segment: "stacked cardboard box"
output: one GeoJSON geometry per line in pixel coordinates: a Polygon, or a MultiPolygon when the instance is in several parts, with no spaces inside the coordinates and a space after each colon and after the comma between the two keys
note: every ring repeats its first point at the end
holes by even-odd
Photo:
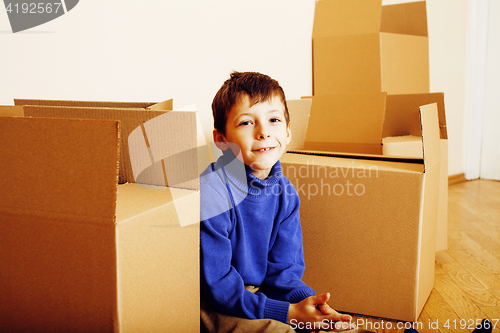
{"type": "MultiPolygon", "coordinates": [[[[382,6],[382,0],[320,0],[316,5],[312,42],[313,50],[313,95],[352,94],[360,94],[359,98],[363,98],[363,93],[375,93],[386,92],[389,96],[403,94],[429,94],[429,66],[428,33],[425,1],[382,6]]],[[[442,171],[440,179],[440,199],[436,251],[447,250],[447,221],[448,193],[447,189],[448,149],[444,103],[437,94],[426,98],[428,103],[434,102],[443,104],[440,112],[441,142],[442,151],[441,155],[442,171]]],[[[402,135],[409,134],[405,130],[409,123],[400,117],[403,122],[400,127],[402,135]]],[[[336,148],[350,151],[354,148],[350,145],[336,148]]],[[[402,115],[409,106],[399,104],[402,115]]],[[[384,140],[389,145],[392,140],[384,140]]],[[[385,150],[389,155],[392,149],[385,150]]],[[[351,112],[348,108],[342,112],[351,112]]],[[[399,138],[401,146],[404,140],[399,138]]],[[[383,133],[385,138],[389,133],[383,133]]],[[[365,114],[370,112],[368,107],[365,114]]]]}
{"type": "Polygon", "coordinates": [[[381,7],[381,0],[321,0],[316,3],[313,37],[313,98],[303,101],[302,108],[291,108],[294,136],[298,126],[303,135],[294,137],[293,150],[282,158],[284,173],[296,186],[300,196],[306,270],[304,280],[319,292],[332,292],[332,306],[341,311],[411,321],[417,319],[433,287],[435,253],[441,159],[446,155],[446,146],[441,150],[439,140],[447,138],[443,94],[429,94],[428,40],[425,1],[381,7]],[[383,156],[382,142],[385,137],[418,136],[417,156],[383,156]],[[308,121],[294,122],[297,116],[308,121]],[[306,105],[311,105],[310,114],[306,105]]]}
{"type": "MultiPolygon", "coordinates": [[[[174,330],[189,332],[199,332],[199,192],[196,159],[197,129],[195,112],[158,111],[147,110],[143,105],[83,102],[78,106],[62,106],[54,101],[39,101],[46,106],[2,107],[0,121],[0,168],[4,174],[0,196],[0,255],[2,262],[0,273],[0,322],[3,330],[10,332],[162,332],[174,330]],[[163,179],[162,186],[146,185],[135,182],[145,172],[151,176],[143,178],[159,182],[163,179]],[[161,177],[157,176],[158,164],[166,166],[172,161],[184,163],[188,168],[160,168],[161,177]],[[129,156],[130,162],[119,158],[129,156]]],[[[16,103],[38,104],[33,101],[16,103]]],[[[159,106],[159,110],[169,107],[159,106]]]]}

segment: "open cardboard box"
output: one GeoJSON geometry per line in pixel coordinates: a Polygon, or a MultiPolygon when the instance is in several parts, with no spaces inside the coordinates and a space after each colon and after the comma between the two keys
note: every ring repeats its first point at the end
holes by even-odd
{"type": "Polygon", "coordinates": [[[291,109],[293,116],[293,134],[299,140],[293,140],[289,150],[299,149],[368,154],[380,154],[393,156],[422,158],[422,150],[419,144],[421,133],[419,118],[419,106],[437,102],[439,119],[441,155],[439,202],[436,242],[436,251],[447,250],[448,200],[448,145],[444,97],[444,93],[433,93],[390,95],[383,93],[366,93],[308,97],[315,100],[309,121],[309,110],[310,102],[295,102],[291,109]],[[412,142],[401,142],[403,136],[411,136],[416,137],[411,150],[412,142]]]}
{"type": "MultiPolygon", "coordinates": [[[[0,255],[3,259],[0,274],[0,321],[4,330],[11,332],[164,332],[173,330],[185,332],[199,332],[199,197],[197,168],[186,168],[164,171],[168,179],[184,179],[174,187],[157,186],[129,183],[118,185],[121,125],[128,121],[51,118],[0,117],[0,167],[4,175],[0,197],[0,255]]],[[[156,118],[149,118],[148,111],[135,112],[143,117],[144,126],[130,132],[142,134],[143,147],[157,147],[162,154],[158,156],[152,148],[144,153],[152,158],[141,162],[141,155],[132,154],[140,168],[154,168],[154,159],[161,155],[163,160],[182,157],[185,164],[196,163],[196,112],[164,112],[156,118]]],[[[0,112],[6,115],[19,114],[18,107],[3,107],[0,112]]]]}
{"type": "MultiPolygon", "coordinates": [[[[16,106],[23,106],[25,117],[34,117],[70,118],[83,119],[109,119],[121,121],[120,145],[121,149],[120,154],[119,183],[134,182],[153,185],[165,185],[166,180],[163,174],[163,169],[174,169],[178,163],[174,157],[166,160],[155,158],[154,167],[139,172],[137,156],[140,156],[142,161],[147,161],[149,156],[148,149],[155,153],[156,146],[151,146],[148,139],[144,140],[143,134],[146,130],[145,126],[158,126],[158,120],[165,119],[160,116],[172,109],[173,103],[171,99],[157,104],[137,102],[105,102],[83,101],[44,100],[14,99],[16,106]],[[131,159],[130,152],[136,154],[131,159]],[[147,121],[156,118],[154,122],[147,121]],[[170,165],[164,164],[171,161],[170,165]]],[[[197,168],[196,163],[192,163],[186,168],[197,168]]],[[[192,184],[186,185],[192,188],[197,180],[191,179],[192,184]]],[[[150,128],[150,133],[163,133],[150,128]]],[[[170,179],[170,183],[177,182],[182,181],[170,179]]],[[[163,153],[156,150],[156,155],[163,153]]],[[[177,132],[181,137],[183,132],[177,132]]],[[[160,142],[158,147],[164,147],[160,142]]]]}
{"type": "Polygon", "coordinates": [[[382,0],[318,0],[316,4],[313,32],[313,95],[354,93],[385,92],[392,94],[425,93],[429,91],[429,70],[428,37],[425,2],[417,2],[382,6],[382,0]]]}
{"type": "MultiPolygon", "coordinates": [[[[307,138],[293,137],[302,142],[305,150],[292,151],[282,157],[283,172],[297,189],[301,200],[301,214],[306,266],[304,280],[319,293],[332,292],[331,306],[340,311],[410,321],[417,319],[433,287],[440,157],[438,113],[436,103],[421,107],[421,136],[425,159],[382,156],[381,143],[383,129],[390,124],[390,113],[385,113],[386,93],[378,94],[332,96],[314,96],[308,124],[292,124],[307,127],[307,138]],[[340,107],[343,112],[327,112],[340,107]],[[345,152],[352,147],[355,152],[345,152]],[[331,109],[321,108],[327,104],[331,109]],[[363,117],[356,118],[356,112],[363,117]],[[310,150],[311,141],[314,148],[310,150]]],[[[295,116],[291,114],[292,123],[295,116]]]]}

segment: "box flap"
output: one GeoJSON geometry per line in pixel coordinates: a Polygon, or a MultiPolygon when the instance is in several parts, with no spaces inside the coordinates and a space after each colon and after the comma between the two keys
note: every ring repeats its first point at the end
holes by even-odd
{"type": "Polygon", "coordinates": [[[316,2],[313,32],[313,38],[341,35],[346,35],[379,32],[382,7],[382,0],[321,0],[316,2]]]}
{"type": "Polygon", "coordinates": [[[387,95],[387,101],[384,125],[382,136],[387,137],[411,135],[421,137],[420,115],[418,110],[420,106],[433,103],[437,103],[439,119],[440,139],[447,139],[447,130],[444,100],[444,93],[426,93],[423,94],[387,95]]]}
{"type": "Polygon", "coordinates": [[[415,308],[415,313],[418,315],[424,306],[427,297],[430,293],[433,287],[434,279],[434,264],[436,244],[436,236],[438,212],[440,173],[440,146],[437,103],[425,105],[420,107],[422,130],[423,148],[424,164],[425,162],[424,195],[420,222],[421,234],[427,237],[420,237],[420,252],[418,282],[416,292],[418,296],[418,301],[415,308]]]}
{"type": "Polygon", "coordinates": [[[425,1],[420,2],[415,2],[382,6],[380,31],[383,32],[412,35],[423,36],[428,36],[426,5],[425,1]]]}
{"type": "Polygon", "coordinates": [[[144,123],[142,128],[138,127],[128,136],[128,146],[130,150],[130,155],[133,174],[138,183],[176,187],[195,190],[199,188],[197,155],[198,151],[196,111],[170,111],[144,123]],[[159,167],[159,175],[164,177],[160,183],[154,183],[148,181],[148,169],[159,167]]]}
{"type": "Polygon", "coordinates": [[[311,113],[306,136],[305,149],[312,150],[324,150],[323,148],[333,151],[346,151],[345,148],[351,149],[356,145],[362,146],[366,153],[381,153],[381,141],[386,99],[386,93],[372,93],[368,94],[358,94],[336,95],[314,96],[311,108],[311,113]],[[375,149],[367,149],[371,147],[375,149]]]}
{"type": "Polygon", "coordinates": [[[287,105],[290,117],[291,128],[292,132],[292,138],[291,142],[287,146],[287,150],[303,149],[305,141],[311,108],[312,100],[311,98],[304,98],[299,100],[287,100],[287,105]]]}
{"type": "Polygon", "coordinates": [[[423,151],[425,170],[430,170],[435,168],[440,163],[440,148],[439,131],[438,118],[437,103],[425,105],[420,107],[420,114],[422,130],[423,151]]]}
{"type": "Polygon", "coordinates": [[[118,120],[121,122],[120,129],[121,130],[120,137],[121,142],[120,159],[120,168],[119,183],[135,182],[130,161],[128,142],[128,137],[133,130],[140,127],[144,122],[163,114],[167,111],[147,111],[137,112],[137,109],[130,109],[86,107],[67,107],[45,106],[32,106],[28,105],[24,107],[24,112],[26,117],[40,117],[63,118],[92,119],[99,119],[118,120]]]}
{"type": "Polygon", "coordinates": [[[145,109],[156,104],[155,102],[127,102],[105,101],[85,101],[63,100],[50,100],[28,99],[14,99],[15,105],[28,105],[51,106],[57,106],[80,107],[98,107],[121,108],[141,108],[145,109]]]}
{"type": "Polygon", "coordinates": [[[162,111],[169,110],[173,110],[173,99],[168,99],[170,100],[163,101],[147,107],[147,109],[152,110],[162,111]]]}
{"type": "Polygon", "coordinates": [[[0,117],[12,117],[14,116],[19,117],[23,117],[24,115],[23,107],[21,106],[4,106],[0,105],[0,117]]]}
{"type": "Polygon", "coordinates": [[[22,213],[29,215],[42,215],[56,217],[74,217],[74,222],[85,220],[89,223],[114,223],[115,204],[116,198],[119,123],[115,121],[105,121],[37,118],[1,117],[0,123],[0,169],[3,173],[2,188],[0,192],[0,212],[22,213]]]}

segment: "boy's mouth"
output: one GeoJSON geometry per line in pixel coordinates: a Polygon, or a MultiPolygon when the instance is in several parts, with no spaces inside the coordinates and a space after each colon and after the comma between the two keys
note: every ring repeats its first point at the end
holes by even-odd
{"type": "Polygon", "coordinates": [[[264,147],[266,148],[255,149],[252,151],[259,152],[267,152],[271,151],[275,149],[275,147],[264,147]]]}

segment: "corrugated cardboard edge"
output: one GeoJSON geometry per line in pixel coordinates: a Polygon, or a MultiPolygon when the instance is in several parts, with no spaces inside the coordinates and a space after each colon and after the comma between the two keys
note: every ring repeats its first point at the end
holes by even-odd
{"type": "MultiPolygon", "coordinates": [[[[89,101],[67,100],[53,100],[31,99],[14,99],[15,105],[26,105],[49,106],[56,106],[79,107],[96,107],[119,108],[130,108],[145,109],[157,105],[161,105],[163,107],[170,105],[167,103],[174,104],[172,99],[159,103],[155,102],[129,102],[107,101],[89,101]]],[[[164,108],[160,110],[172,110],[164,108]]]]}
{"type": "Polygon", "coordinates": [[[426,301],[432,290],[434,283],[434,268],[436,240],[438,209],[438,200],[440,165],[440,138],[437,105],[438,104],[434,103],[429,105],[421,106],[420,111],[421,118],[424,164],[424,194],[420,227],[421,229],[420,249],[420,253],[416,294],[418,301],[416,305],[414,319],[417,319],[424,306],[426,301]]]}

